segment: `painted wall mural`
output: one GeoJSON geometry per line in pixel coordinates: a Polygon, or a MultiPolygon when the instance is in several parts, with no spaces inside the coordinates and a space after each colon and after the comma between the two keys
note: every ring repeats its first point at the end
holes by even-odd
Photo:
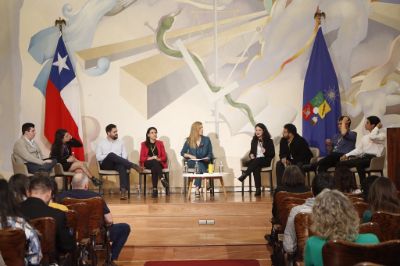
{"type": "MultiPolygon", "coordinates": [[[[300,127],[303,82],[312,43],[316,30],[313,16],[318,7],[327,14],[322,26],[339,79],[343,111],[352,117],[357,130],[362,131],[363,118],[373,113],[383,118],[385,126],[400,126],[400,32],[400,1],[340,0],[275,0],[162,0],[60,0],[24,1],[20,11],[20,51],[23,63],[22,68],[26,74],[22,76],[22,100],[21,121],[32,120],[42,126],[42,109],[30,114],[30,107],[43,105],[43,96],[59,32],[52,24],[58,16],[66,19],[63,36],[82,89],[82,100],[85,141],[90,161],[97,141],[104,136],[102,128],[111,121],[117,123],[125,136],[133,136],[132,157],[137,160],[137,150],[148,126],[155,125],[163,136],[168,138],[176,172],[180,172],[179,152],[184,138],[188,133],[191,122],[199,120],[204,122],[206,131],[215,135],[213,141],[221,145],[217,157],[222,158],[232,173],[239,171],[239,160],[247,151],[254,122],[264,122],[277,141],[284,123],[293,122],[300,127]]],[[[45,149],[49,145],[42,139],[45,149]]]]}

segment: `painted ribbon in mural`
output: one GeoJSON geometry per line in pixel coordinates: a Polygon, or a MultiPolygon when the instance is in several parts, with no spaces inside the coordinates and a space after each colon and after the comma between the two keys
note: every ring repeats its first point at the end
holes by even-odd
{"type": "MultiPolygon", "coordinates": [[[[168,31],[172,28],[174,22],[174,18],[182,11],[180,9],[178,12],[170,14],[165,16],[160,19],[158,28],[156,32],[156,44],[161,52],[169,56],[176,58],[183,58],[182,53],[178,50],[173,49],[166,43],[165,36],[168,31]]],[[[207,72],[203,64],[199,58],[194,54],[188,50],[189,53],[207,84],[209,88],[212,92],[216,92],[220,91],[223,87],[214,85],[209,79],[207,72]]],[[[253,114],[250,108],[247,104],[237,102],[233,100],[230,94],[225,95],[226,100],[232,107],[240,109],[245,112],[250,122],[254,125],[256,124],[253,114]]]]}

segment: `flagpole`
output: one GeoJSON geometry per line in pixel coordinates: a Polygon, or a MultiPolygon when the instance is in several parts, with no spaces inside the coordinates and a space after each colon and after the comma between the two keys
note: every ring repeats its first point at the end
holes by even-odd
{"type": "Polygon", "coordinates": [[[314,15],[314,18],[317,24],[317,26],[320,26],[321,24],[322,18],[325,19],[326,17],[326,16],[325,12],[322,12],[319,7],[318,5],[317,8],[317,9],[314,15]]]}
{"type": "Polygon", "coordinates": [[[66,26],[66,22],[65,19],[64,19],[60,17],[59,18],[55,20],[55,26],[58,26],[59,28],[59,30],[62,36],[62,34],[63,25],[66,26]]]}

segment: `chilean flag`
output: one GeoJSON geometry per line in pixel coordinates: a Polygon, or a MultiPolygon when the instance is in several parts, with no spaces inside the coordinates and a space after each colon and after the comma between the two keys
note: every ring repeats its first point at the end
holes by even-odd
{"type": "MultiPolygon", "coordinates": [[[[49,142],[53,143],[54,141],[55,133],[57,129],[65,129],[76,139],[82,142],[82,131],[80,111],[80,87],[72,66],[68,53],[63,40],[62,36],[60,36],[54,56],[53,62],[46,88],[45,121],[45,126],[44,133],[49,142]]],[[[83,148],[72,148],[76,158],[80,160],[84,160],[84,149],[83,148]]]]}

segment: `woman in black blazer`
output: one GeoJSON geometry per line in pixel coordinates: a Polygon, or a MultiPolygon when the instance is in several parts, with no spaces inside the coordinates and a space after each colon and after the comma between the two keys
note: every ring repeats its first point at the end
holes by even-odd
{"type": "Polygon", "coordinates": [[[237,179],[242,182],[253,172],[256,189],[255,196],[261,196],[261,169],[264,167],[268,167],[271,165],[271,161],[275,156],[275,152],[274,145],[269,132],[264,124],[260,123],[255,125],[255,133],[251,142],[251,149],[249,154],[250,160],[247,164],[247,170],[237,179]]]}

